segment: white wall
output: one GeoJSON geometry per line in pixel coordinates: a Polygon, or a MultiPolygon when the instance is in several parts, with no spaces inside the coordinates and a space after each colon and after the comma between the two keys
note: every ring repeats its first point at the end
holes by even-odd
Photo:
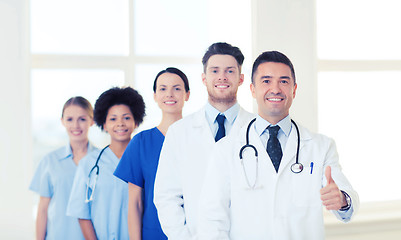
{"type": "Polygon", "coordinates": [[[27,20],[28,18],[28,5],[27,0],[0,0],[0,77],[1,81],[0,94],[0,107],[1,111],[0,126],[0,233],[0,239],[32,239],[33,235],[32,206],[32,195],[28,190],[28,184],[31,177],[32,171],[31,146],[29,88],[28,73],[28,45],[29,41],[27,20]]]}
{"type": "Polygon", "coordinates": [[[317,66],[316,45],[315,0],[280,1],[274,0],[253,0],[252,14],[253,56],[253,60],[260,54],[265,51],[274,50],[280,51],[289,57],[294,66],[298,85],[297,94],[294,100],[291,110],[291,114],[294,120],[309,128],[311,131],[317,131],[317,66]]]}

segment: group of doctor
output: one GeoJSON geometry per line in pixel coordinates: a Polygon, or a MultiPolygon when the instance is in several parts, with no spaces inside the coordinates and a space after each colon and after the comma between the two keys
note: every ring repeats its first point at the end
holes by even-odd
{"type": "Polygon", "coordinates": [[[154,98],[162,111],[162,120],[158,126],[138,133],[131,139],[130,135],[142,121],[145,107],[141,95],[131,88],[114,88],[103,93],[95,104],[94,117],[88,104],[66,104],[63,110],[62,122],[69,133],[70,145],[42,159],[30,188],[41,195],[38,212],[37,229],[37,239],[170,239],[174,240],[205,239],[324,239],[323,206],[334,213],[337,218],[346,223],[352,218],[359,206],[358,196],[342,173],[334,141],[322,135],[311,132],[300,126],[299,131],[288,113],[297,90],[294,67],[289,59],[282,53],[275,51],[264,52],[254,61],[250,89],[258,105],[257,115],[245,111],[237,101],[237,91],[244,81],[244,76],[241,72],[244,57],[239,48],[219,41],[209,46],[202,59],[203,67],[202,80],[208,91],[208,101],[202,109],[182,118],[182,109],[190,94],[188,80],[184,73],[175,68],[168,68],[157,75],[153,86],[154,98]],[[93,124],[93,119],[100,128],[110,133],[111,143],[101,151],[91,146],[87,137],[88,128],[93,124]],[[80,110],[70,117],[71,123],[77,119],[77,124],[70,128],[64,123],[67,110],[80,110]],[[61,174],[69,168],[68,186],[58,186],[61,174]],[[296,161],[301,171],[292,171],[291,167],[296,161]],[[86,118],[86,124],[79,124],[79,118],[86,118]]]}
{"type": "Polygon", "coordinates": [[[288,112],[296,95],[297,86],[293,64],[284,54],[276,51],[265,52],[258,56],[253,65],[250,89],[258,105],[258,112],[256,116],[243,110],[239,105],[236,98],[238,87],[244,83],[244,75],[240,72],[244,57],[239,49],[226,43],[215,43],[209,47],[202,60],[204,68],[202,79],[208,90],[208,101],[204,108],[172,124],[167,133],[161,152],[154,187],[154,201],[162,229],[169,239],[179,240],[196,239],[265,239],[324,239],[323,207],[332,211],[337,218],[346,223],[352,218],[359,206],[359,198],[342,172],[334,141],[320,134],[313,133],[302,127],[297,131],[288,112]],[[299,168],[291,172],[291,167],[296,161],[299,168]],[[244,145],[253,145],[241,151],[244,145]]]}

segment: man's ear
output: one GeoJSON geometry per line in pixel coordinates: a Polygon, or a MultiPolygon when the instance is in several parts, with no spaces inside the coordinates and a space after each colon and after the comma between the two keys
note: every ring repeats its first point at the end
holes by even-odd
{"type": "Polygon", "coordinates": [[[250,86],[250,88],[252,95],[253,98],[256,98],[255,89],[255,87],[253,83],[251,83],[250,86]]]}
{"type": "Polygon", "coordinates": [[[206,82],[206,74],[204,73],[201,74],[202,81],[205,86],[207,85],[206,82]]]}
{"type": "Polygon", "coordinates": [[[244,74],[240,74],[240,79],[239,86],[243,84],[244,80],[244,74]]]}
{"type": "Polygon", "coordinates": [[[293,97],[294,99],[296,95],[297,85],[297,84],[295,84],[293,92],[293,97]]]}

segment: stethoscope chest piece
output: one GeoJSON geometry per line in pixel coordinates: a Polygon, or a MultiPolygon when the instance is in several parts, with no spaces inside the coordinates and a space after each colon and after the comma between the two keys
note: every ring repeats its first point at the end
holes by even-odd
{"type": "Polygon", "coordinates": [[[295,163],[291,165],[291,171],[294,173],[298,173],[302,172],[303,168],[303,165],[300,163],[295,163]]]}

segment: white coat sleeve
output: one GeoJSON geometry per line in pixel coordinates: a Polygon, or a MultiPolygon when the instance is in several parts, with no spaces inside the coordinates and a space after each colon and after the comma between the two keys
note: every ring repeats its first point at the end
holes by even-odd
{"type": "Polygon", "coordinates": [[[206,174],[200,198],[198,226],[198,240],[222,240],[229,239],[230,223],[230,192],[231,194],[230,185],[230,162],[232,162],[228,153],[231,152],[229,148],[227,148],[228,144],[224,144],[226,139],[222,139],[214,147],[206,174]]]}
{"type": "MultiPolygon", "coordinates": [[[[324,169],[328,166],[331,166],[331,171],[332,177],[334,181],[337,185],[339,189],[345,192],[350,196],[351,200],[351,207],[346,211],[332,211],[336,218],[344,222],[349,222],[358,210],[359,206],[359,197],[357,193],[353,188],[348,180],[342,171],[341,165],[340,164],[338,155],[334,141],[330,138],[326,159],[324,166],[324,169]]],[[[323,185],[325,186],[327,184],[327,180],[323,173],[323,185]]]]}
{"type": "Polygon", "coordinates": [[[180,162],[178,158],[181,146],[177,140],[175,129],[171,125],[166,135],[159,159],[159,163],[156,175],[154,189],[154,203],[157,209],[159,220],[163,231],[170,240],[190,240],[192,237],[186,224],[186,218],[183,206],[184,205],[183,192],[181,175],[180,162]]]}

